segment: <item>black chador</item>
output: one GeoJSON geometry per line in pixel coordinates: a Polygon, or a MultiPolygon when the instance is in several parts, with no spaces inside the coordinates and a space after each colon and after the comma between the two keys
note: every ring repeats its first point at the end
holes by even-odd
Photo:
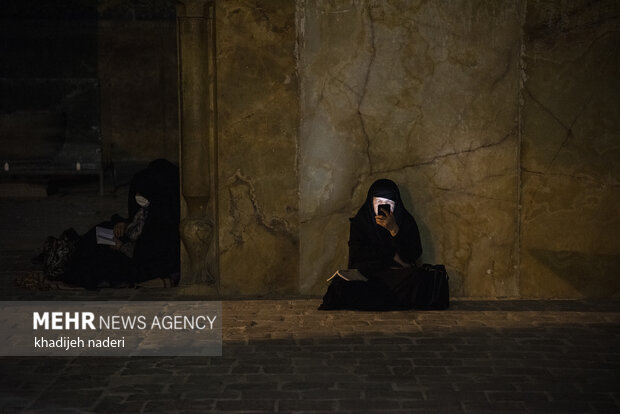
{"type": "Polygon", "coordinates": [[[427,279],[421,269],[415,265],[422,252],[419,230],[415,220],[403,205],[398,187],[392,180],[381,179],[374,182],[369,189],[366,200],[357,213],[350,221],[349,252],[349,268],[359,270],[369,281],[345,281],[338,277],[334,278],[325,295],[320,309],[351,309],[374,310],[405,309],[416,308],[418,304],[426,302],[424,298],[427,294],[427,279]]]}
{"type": "Polygon", "coordinates": [[[180,257],[179,222],[180,212],[178,167],[163,159],[159,159],[150,163],[147,168],[135,174],[130,185],[128,201],[128,219],[115,215],[109,221],[97,225],[101,227],[111,228],[121,224],[124,231],[116,248],[97,244],[95,227],[79,238],[67,270],[62,277],[65,282],[91,289],[106,285],[116,286],[136,283],[160,277],[177,277],[180,266],[180,257]]]}

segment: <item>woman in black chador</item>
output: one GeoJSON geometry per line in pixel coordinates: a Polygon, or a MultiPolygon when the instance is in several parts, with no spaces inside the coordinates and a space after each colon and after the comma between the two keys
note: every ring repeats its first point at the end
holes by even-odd
{"type": "Polygon", "coordinates": [[[147,168],[135,174],[130,185],[128,200],[128,219],[113,215],[110,221],[99,224],[82,236],[78,236],[73,229],[66,230],[59,240],[51,240],[55,245],[48,249],[45,259],[46,263],[45,273],[48,278],[91,289],[103,286],[123,286],[157,278],[172,278],[177,284],[180,265],[180,243],[178,230],[180,214],[178,167],[163,158],[150,163],[147,168]],[[115,245],[97,244],[96,227],[113,229],[115,245]],[[47,266],[48,262],[52,262],[55,266],[47,266]]]}
{"type": "Polygon", "coordinates": [[[365,202],[350,222],[349,253],[349,269],[358,269],[369,281],[346,281],[338,277],[334,278],[323,299],[323,303],[319,309],[356,309],[377,310],[404,309],[425,307],[428,303],[429,276],[415,265],[422,252],[419,231],[414,218],[403,206],[398,187],[393,181],[386,179],[379,179],[371,185],[365,202]]]}

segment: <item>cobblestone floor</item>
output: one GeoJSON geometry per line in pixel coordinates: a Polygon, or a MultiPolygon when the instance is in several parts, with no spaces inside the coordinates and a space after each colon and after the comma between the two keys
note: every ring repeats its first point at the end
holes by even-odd
{"type": "Polygon", "coordinates": [[[510,412],[609,413],[620,412],[620,302],[592,303],[580,301],[506,301],[484,302],[458,301],[447,311],[350,312],[317,312],[318,300],[224,301],[224,340],[223,357],[152,358],[144,357],[0,358],[1,375],[0,412],[57,412],[334,412],[445,413],[510,412]]]}

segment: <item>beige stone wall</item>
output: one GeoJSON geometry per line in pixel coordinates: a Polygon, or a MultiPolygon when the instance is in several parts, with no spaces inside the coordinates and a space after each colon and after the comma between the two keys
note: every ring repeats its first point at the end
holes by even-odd
{"type": "Polygon", "coordinates": [[[518,123],[519,63],[522,11],[518,3],[456,1],[446,2],[306,2],[304,9],[301,65],[303,102],[300,138],[301,196],[301,290],[318,294],[325,290],[324,277],[347,263],[348,221],[364,200],[368,187],[376,179],[386,176],[399,184],[406,206],[414,215],[421,229],[425,262],[445,263],[450,271],[453,294],[460,296],[517,296],[516,270],[518,154],[518,123]]]}
{"type": "Polygon", "coordinates": [[[620,264],[619,105],[618,2],[604,1],[591,5],[586,2],[528,1],[342,1],[300,2],[300,64],[302,99],[300,146],[301,292],[320,294],[325,290],[324,278],[347,263],[348,218],[358,209],[372,180],[385,176],[400,184],[406,204],[421,226],[425,262],[445,263],[451,276],[452,295],[468,297],[580,297],[619,295],[620,287],[616,273],[620,264]]]}
{"type": "Polygon", "coordinates": [[[525,28],[524,59],[526,79],[523,90],[522,203],[522,229],[520,295],[524,297],[579,297],[616,296],[620,294],[620,182],[620,52],[620,4],[614,0],[602,1],[591,5],[584,1],[561,2],[529,1],[525,28]]]}
{"type": "Polygon", "coordinates": [[[296,72],[296,56],[295,3],[287,0],[279,1],[268,0],[253,2],[235,0],[216,2],[217,52],[217,86],[219,157],[220,293],[225,296],[276,296],[296,294],[298,290],[299,252],[297,146],[297,134],[299,114],[298,84],[296,72]]]}
{"type": "Polygon", "coordinates": [[[388,177],[399,183],[406,206],[415,216],[422,232],[423,262],[444,263],[450,272],[452,296],[485,298],[613,296],[619,293],[616,271],[620,262],[619,125],[618,5],[612,0],[595,3],[571,2],[458,0],[425,2],[411,0],[261,1],[251,4],[240,0],[217,2],[219,173],[221,273],[221,293],[226,296],[252,296],[323,295],[327,286],[325,278],[347,263],[348,220],[362,204],[368,187],[376,178],[388,177]]]}

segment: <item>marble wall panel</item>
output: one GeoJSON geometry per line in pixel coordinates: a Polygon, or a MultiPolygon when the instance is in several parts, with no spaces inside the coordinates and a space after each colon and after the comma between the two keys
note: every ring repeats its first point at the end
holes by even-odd
{"type": "Polygon", "coordinates": [[[301,100],[300,153],[301,293],[321,294],[326,289],[325,278],[347,262],[348,221],[363,201],[369,186],[376,178],[392,178],[400,185],[406,206],[415,216],[421,229],[426,262],[445,263],[450,271],[453,295],[495,297],[516,296],[518,171],[518,128],[519,64],[523,11],[521,2],[450,1],[438,2],[397,1],[302,1],[299,13],[301,100]]]}
{"type": "Polygon", "coordinates": [[[361,0],[248,2],[237,0],[217,3],[217,37],[221,291],[222,296],[253,296],[322,295],[334,270],[347,265],[348,220],[363,202],[368,187],[376,178],[389,177],[400,185],[405,205],[418,220],[424,248],[423,262],[445,263],[450,273],[452,294],[464,298],[617,296],[619,289],[614,273],[620,263],[619,215],[619,107],[618,6],[611,0],[596,2],[516,1],[393,1],[361,0]]]}
{"type": "Polygon", "coordinates": [[[560,2],[536,0],[528,3],[524,50],[525,72],[527,76],[523,92],[522,207],[522,230],[520,292],[523,297],[591,297],[620,295],[620,279],[616,276],[620,262],[620,111],[620,30],[620,4],[612,0],[593,3],[584,1],[560,2]]]}
{"type": "Polygon", "coordinates": [[[296,54],[295,1],[251,1],[234,0],[216,2],[217,80],[219,160],[220,292],[222,296],[284,296],[298,292],[299,247],[298,214],[297,134],[299,114],[299,88],[296,72],[296,54]]]}

